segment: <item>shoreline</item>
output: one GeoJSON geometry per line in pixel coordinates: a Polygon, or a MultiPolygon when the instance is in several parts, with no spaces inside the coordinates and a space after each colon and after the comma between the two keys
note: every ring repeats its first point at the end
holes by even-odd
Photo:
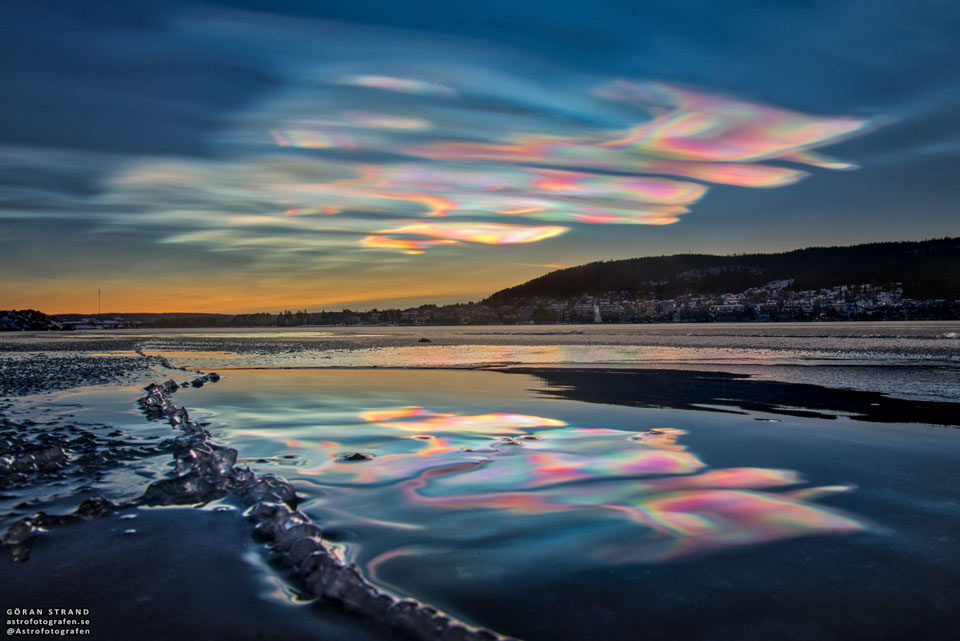
{"type": "MultiPolygon", "coordinates": [[[[745,374],[690,370],[587,367],[487,366],[453,368],[537,376],[552,387],[543,393],[571,400],[642,407],[665,407],[703,411],[759,411],[789,416],[827,418],[844,415],[856,420],[901,423],[916,423],[917,410],[934,425],[960,426],[958,403],[933,403],[892,398],[879,393],[835,389],[819,386],[756,380],[745,374]]],[[[376,620],[395,607],[378,598],[384,593],[366,583],[360,574],[339,562],[322,545],[310,521],[284,500],[259,500],[249,514],[261,524],[256,531],[276,543],[276,554],[282,554],[302,569],[301,582],[315,592],[345,601],[349,607],[372,614],[376,620]],[[299,536],[291,538],[286,532],[295,528],[299,536]],[[331,581],[330,577],[346,577],[331,581]]],[[[141,523],[151,523],[151,532],[162,538],[192,528],[204,545],[216,546],[216,526],[210,519],[174,516],[180,508],[154,509],[156,520],[143,519],[141,523]]],[[[146,368],[128,372],[119,356],[91,356],[90,366],[105,369],[93,384],[110,384],[110,369],[116,376],[114,383],[144,376],[148,370],[159,373],[162,367],[177,369],[157,356],[139,356],[146,368]]],[[[442,613],[407,599],[402,607],[391,616],[423,639],[440,639],[432,625],[442,613]]],[[[122,524],[98,520],[83,524],[76,540],[63,540],[63,549],[54,553],[59,563],[73,554],[98,555],[90,538],[109,531],[114,537],[122,524]]],[[[170,421],[174,427],[191,424],[188,414],[167,401],[159,416],[170,421]]],[[[263,498],[282,499],[294,489],[283,479],[267,483],[263,498]]],[[[181,468],[189,473],[198,464],[194,447],[181,446],[170,450],[178,460],[192,452],[181,468]]],[[[167,570],[175,573],[181,558],[170,549],[158,549],[156,554],[171,563],[167,570]]],[[[70,584],[96,587],[99,580],[96,576],[73,577],[70,584]]],[[[503,639],[492,633],[486,637],[476,630],[473,637],[462,634],[448,638],[503,639]]],[[[198,461],[208,470],[223,468],[213,459],[198,461]]],[[[322,622],[304,623],[304,630],[329,623],[325,614],[322,622]]],[[[75,526],[68,524],[42,535],[71,531],[75,526]]],[[[375,640],[384,632],[359,626],[375,640]]],[[[350,626],[351,616],[338,606],[333,617],[347,617],[350,626]]],[[[57,537],[37,548],[51,552],[57,537]]],[[[79,379],[65,376],[51,381],[60,384],[79,379]]],[[[45,365],[56,367],[58,359],[44,357],[45,365]]],[[[243,575],[263,577],[246,569],[236,570],[243,575]]],[[[236,549],[224,546],[222,555],[235,554],[236,549]]],[[[199,556],[193,559],[203,567],[209,560],[199,556]]],[[[26,569],[28,578],[31,561],[14,567],[26,569]]],[[[196,435],[205,432],[202,425],[194,423],[196,435]]],[[[327,638],[367,639],[363,635],[327,638]]],[[[250,528],[241,522],[230,527],[237,529],[250,528]]],[[[292,638],[297,638],[298,622],[291,631],[292,638]]],[[[53,387],[38,393],[70,389],[53,387]]],[[[7,582],[4,591],[18,589],[7,582]]],[[[123,508],[112,514],[122,518],[123,508]]],[[[163,408],[165,400],[159,399],[157,407],[163,408]]],[[[193,445],[206,444],[205,437],[193,445]]],[[[16,403],[16,395],[5,402],[16,403]]],[[[211,480],[215,486],[221,475],[211,480]]],[[[212,564],[206,572],[216,572],[212,564]]],[[[155,638],[163,638],[159,629],[155,638]]],[[[65,605],[51,603],[51,608],[65,605]]]]}
{"type": "Polygon", "coordinates": [[[653,369],[648,370],[609,368],[585,369],[514,367],[502,371],[535,375],[554,387],[546,393],[562,398],[597,403],[705,411],[723,411],[716,407],[728,407],[741,413],[760,412],[800,417],[833,419],[842,416],[859,421],[883,423],[916,423],[960,428],[960,402],[922,401],[899,398],[876,392],[832,388],[816,385],[755,379],[751,375],[712,371],[653,369]],[[611,384],[610,378],[630,379],[630,389],[611,384]]]}
{"type": "Polygon", "coordinates": [[[17,361],[27,362],[39,356],[88,359],[92,356],[133,357],[141,344],[145,353],[164,355],[187,370],[292,367],[348,368],[429,367],[462,368],[551,367],[573,369],[620,368],[624,369],[705,371],[752,375],[758,379],[882,393],[910,401],[941,402],[960,399],[960,332],[960,322],[917,322],[903,323],[879,322],[865,323],[703,324],[647,326],[599,325],[569,326],[562,331],[545,331],[545,326],[505,326],[348,328],[220,329],[155,331],[119,330],[68,336],[37,333],[0,337],[0,393],[5,372],[17,380],[17,361]]]}
{"type": "MultiPolygon", "coordinates": [[[[508,637],[464,623],[420,601],[397,597],[367,582],[356,565],[346,563],[323,542],[322,529],[295,508],[301,499],[287,479],[267,474],[259,477],[247,466],[237,465],[238,451],[215,443],[205,426],[191,419],[186,408],[172,404],[171,397],[181,386],[198,388],[220,380],[219,374],[209,373],[180,384],[171,379],[162,384],[152,383],[143,389],[148,393],[136,401],[147,420],[164,421],[181,434],[168,443],[176,464],[176,474],[151,483],[139,498],[118,505],[98,495],[84,502],[70,514],[48,514],[42,511],[15,521],[6,528],[0,539],[17,567],[30,563],[31,549],[39,541],[49,550],[48,534],[75,527],[87,521],[100,522],[105,516],[129,518],[131,509],[205,505],[222,500],[248,506],[242,513],[262,540],[269,541],[273,557],[291,567],[302,587],[316,598],[335,603],[347,613],[356,613],[376,625],[396,630],[401,636],[422,641],[513,641],[508,637]]],[[[13,481],[26,482],[31,480],[16,470],[31,468],[41,475],[58,471],[69,458],[63,447],[52,447],[43,452],[59,451],[51,466],[31,452],[21,453],[4,472],[18,474],[13,481]]],[[[141,354],[144,358],[175,370],[164,358],[141,354]]],[[[83,531],[86,538],[108,526],[101,525],[83,531]]],[[[89,578],[71,576],[71,582],[87,583],[89,578]]],[[[9,590],[4,581],[0,581],[0,590],[9,590]]],[[[126,529],[123,534],[136,534],[136,529],[126,529]]],[[[168,627],[156,633],[169,635],[168,627]]],[[[63,573],[59,565],[53,575],[63,573]]],[[[168,547],[166,556],[175,556],[168,547]]],[[[204,530],[208,542],[211,532],[204,530]]],[[[93,611],[103,607],[95,603],[93,611]]],[[[238,558],[229,565],[239,565],[238,558]]],[[[107,532],[116,534],[117,527],[107,532]]]]}
{"type": "MultiPolygon", "coordinates": [[[[431,323],[411,324],[358,323],[352,324],[308,324],[288,326],[220,325],[156,326],[152,325],[117,327],[83,327],[70,329],[20,330],[0,330],[0,337],[28,335],[39,336],[86,336],[103,334],[144,333],[181,333],[218,331],[281,332],[309,331],[319,329],[406,329],[535,328],[540,329],[539,334],[552,335],[577,334],[580,330],[563,330],[558,328],[627,328],[650,327],[656,328],[679,327],[784,326],[839,326],[909,324],[914,325],[944,323],[960,323],[960,316],[944,318],[895,318],[860,320],[840,319],[836,320],[822,319],[757,320],[669,321],[578,323],[514,323],[492,324],[435,324],[431,323]]],[[[123,313],[109,314],[123,317],[123,313]]]]}

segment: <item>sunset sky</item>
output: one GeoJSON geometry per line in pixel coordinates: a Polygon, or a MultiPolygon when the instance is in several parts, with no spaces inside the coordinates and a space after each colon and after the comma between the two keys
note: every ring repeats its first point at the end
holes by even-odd
{"type": "Polygon", "coordinates": [[[952,2],[878,0],[599,2],[480,0],[471,3],[262,0],[207,2],[5,0],[0,12],[0,309],[30,307],[50,313],[95,312],[99,287],[105,312],[225,312],[365,308],[476,300],[562,266],[644,255],[773,251],[813,246],[960,235],[960,37],[960,6],[952,2]]]}

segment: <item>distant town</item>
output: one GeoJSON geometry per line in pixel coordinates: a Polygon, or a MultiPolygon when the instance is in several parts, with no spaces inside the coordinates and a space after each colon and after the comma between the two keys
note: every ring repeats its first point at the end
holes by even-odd
{"type": "Polygon", "coordinates": [[[921,320],[960,320],[960,238],[942,238],[933,240],[875,243],[843,247],[807,248],[783,253],[721,256],[690,254],[603,261],[556,270],[525,283],[495,292],[483,301],[442,305],[427,304],[403,309],[316,311],[301,310],[276,313],[221,314],[193,313],[65,314],[54,317],[32,310],[0,311],[0,330],[117,329],[136,327],[296,327],[300,326],[548,324],[921,320]]]}
{"type": "Polygon", "coordinates": [[[960,319],[960,300],[933,299],[921,300],[904,298],[901,283],[883,285],[844,285],[818,290],[793,290],[791,280],[778,280],[742,292],[717,295],[684,295],[668,299],[655,298],[652,292],[608,292],[603,295],[584,295],[571,299],[539,298],[500,304],[470,302],[440,306],[426,305],[404,309],[319,311],[311,312],[306,310],[248,314],[191,314],[67,315],[52,317],[28,310],[0,312],[0,330],[117,329],[143,327],[278,327],[376,325],[453,325],[738,322],[916,320],[941,320],[960,319]]]}
{"type": "Polygon", "coordinates": [[[471,303],[440,306],[428,305],[404,309],[326,312],[283,312],[276,317],[277,326],[320,325],[484,325],[507,324],[664,323],[695,322],[878,320],[928,320],[960,318],[960,300],[916,300],[904,298],[900,282],[885,286],[863,285],[844,285],[822,290],[792,291],[790,280],[779,280],[743,292],[718,295],[685,295],[670,299],[654,299],[650,293],[628,292],[609,292],[601,296],[587,295],[569,299],[539,298],[507,304],[471,303]]]}

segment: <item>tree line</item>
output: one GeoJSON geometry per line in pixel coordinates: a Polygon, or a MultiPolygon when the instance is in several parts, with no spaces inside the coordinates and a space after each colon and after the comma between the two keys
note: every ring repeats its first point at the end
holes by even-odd
{"type": "Polygon", "coordinates": [[[927,241],[876,243],[844,247],[807,248],[784,253],[722,256],[699,254],[688,254],[596,262],[552,272],[523,284],[496,292],[483,302],[490,304],[503,304],[524,299],[549,298],[573,298],[585,295],[601,295],[608,292],[634,292],[640,298],[670,299],[685,295],[741,292],[777,280],[791,280],[790,288],[796,291],[823,289],[846,284],[879,284],[902,283],[903,297],[915,299],[960,299],[960,238],[942,238],[927,241]]]}

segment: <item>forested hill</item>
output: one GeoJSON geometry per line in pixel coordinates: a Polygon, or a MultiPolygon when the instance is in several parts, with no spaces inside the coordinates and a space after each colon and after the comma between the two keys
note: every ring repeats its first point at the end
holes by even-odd
{"type": "Polygon", "coordinates": [[[960,299],[960,238],[944,238],[917,242],[890,242],[841,247],[822,247],[802,249],[784,253],[723,256],[688,254],[597,262],[552,272],[523,284],[496,292],[484,303],[499,304],[530,298],[572,298],[587,294],[597,295],[612,291],[636,292],[638,296],[668,299],[687,294],[717,294],[741,292],[777,280],[793,280],[792,288],[800,291],[828,288],[840,285],[902,283],[903,297],[918,299],[960,299]]]}

